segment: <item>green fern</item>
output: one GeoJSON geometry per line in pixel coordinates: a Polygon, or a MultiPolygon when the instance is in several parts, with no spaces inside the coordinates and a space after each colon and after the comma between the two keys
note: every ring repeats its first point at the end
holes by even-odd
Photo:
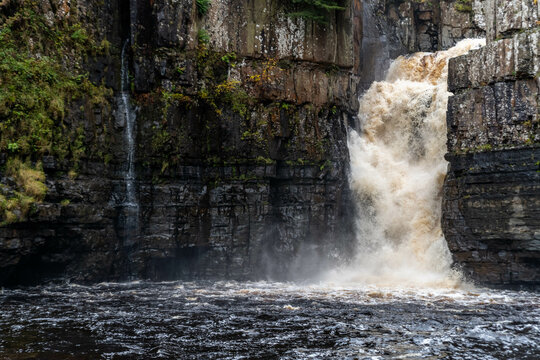
{"type": "Polygon", "coordinates": [[[211,4],[211,0],[196,0],[196,4],[198,13],[200,16],[204,16],[208,11],[209,8],[211,4]]]}

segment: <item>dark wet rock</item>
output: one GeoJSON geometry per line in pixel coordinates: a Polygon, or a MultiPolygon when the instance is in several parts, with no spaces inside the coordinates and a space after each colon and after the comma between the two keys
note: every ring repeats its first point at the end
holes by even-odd
{"type": "Polygon", "coordinates": [[[449,49],[462,39],[469,38],[479,38],[485,36],[485,22],[482,11],[459,11],[459,1],[452,0],[419,1],[415,0],[365,0],[360,8],[362,16],[362,39],[360,48],[359,67],[361,75],[360,80],[360,91],[366,90],[373,81],[382,81],[392,60],[401,55],[417,52],[432,52],[449,49]]]}
{"type": "Polygon", "coordinates": [[[445,182],[443,206],[443,229],[456,263],[462,265],[469,276],[479,282],[497,286],[538,286],[540,279],[540,117],[540,84],[538,80],[540,61],[539,54],[538,9],[526,8],[526,4],[518,1],[497,2],[490,0],[481,3],[489,45],[449,62],[449,88],[455,95],[448,100],[448,148],[449,172],[445,182]]]}
{"type": "Polygon", "coordinates": [[[447,159],[452,163],[444,186],[443,217],[443,228],[447,241],[457,263],[464,267],[468,276],[479,282],[492,285],[524,286],[538,286],[540,265],[540,167],[537,162],[540,157],[540,148],[530,149],[500,150],[477,153],[449,155],[447,159]]]}
{"type": "Polygon", "coordinates": [[[56,276],[83,282],[136,278],[168,279],[177,278],[291,278],[304,257],[312,263],[312,273],[325,265],[347,255],[352,245],[352,201],[348,184],[347,127],[356,114],[358,74],[353,66],[356,61],[352,38],[362,24],[352,22],[352,9],[337,13],[325,27],[285,16],[281,2],[251,2],[229,1],[213,2],[207,15],[198,16],[194,1],[107,1],[102,8],[89,1],[78,1],[76,13],[67,2],[61,16],[75,16],[98,40],[107,39],[111,44],[109,58],[89,58],[90,79],[118,90],[120,81],[120,50],[126,38],[131,38],[128,54],[132,78],[131,99],[137,108],[136,188],[139,212],[123,205],[126,201],[126,147],[123,136],[126,122],[118,108],[119,96],[113,96],[108,107],[102,107],[63,121],[70,126],[84,125],[88,152],[75,173],[69,163],[49,156],[43,162],[47,178],[48,195],[25,222],[0,227],[0,284],[36,283],[56,276]],[[202,47],[201,28],[208,36],[208,43],[202,47]]]}
{"type": "MultiPolygon", "coordinates": [[[[486,15],[455,12],[455,1],[351,1],[349,9],[331,15],[326,27],[284,15],[283,1],[213,1],[208,14],[199,16],[194,0],[112,0],[103,2],[81,1],[39,2],[48,21],[73,21],[81,24],[98,43],[107,40],[110,44],[109,53],[89,57],[84,64],[74,64],[88,70],[90,80],[118,91],[120,86],[120,52],[126,39],[130,39],[128,51],[131,99],[137,109],[136,189],[141,211],[135,212],[124,206],[126,195],[124,176],[126,169],[125,121],[118,108],[119,96],[109,96],[83,113],[79,101],[69,105],[71,115],[63,119],[66,126],[84,129],[87,152],[75,172],[68,160],[49,157],[43,159],[49,192],[27,221],[0,227],[0,284],[33,283],[57,276],[84,282],[132,278],[285,278],[295,273],[301,276],[313,274],[326,264],[351,254],[354,212],[348,182],[347,127],[355,125],[358,94],[374,80],[380,80],[391,59],[408,52],[431,51],[449,47],[464,37],[484,32],[486,15]]],[[[520,87],[504,86],[529,110],[533,83],[523,78],[520,87]]],[[[478,80],[460,71],[466,86],[478,80]]],[[[0,175],[2,184],[13,186],[13,180],[0,175]]],[[[5,165],[6,154],[0,154],[0,165],[5,165]]],[[[510,34],[510,24],[498,33],[510,34]]],[[[528,68],[519,68],[518,73],[530,73],[528,68]]]]}

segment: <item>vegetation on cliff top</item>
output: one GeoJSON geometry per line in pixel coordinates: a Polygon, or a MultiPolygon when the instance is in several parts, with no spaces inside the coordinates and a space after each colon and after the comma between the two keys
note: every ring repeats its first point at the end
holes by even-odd
{"type": "Polygon", "coordinates": [[[297,6],[298,11],[293,11],[288,13],[289,16],[294,17],[300,17],[305,19],[314,21],[321,24],[325,24],[328,23],[328,18],[332,11],[339,10],[345,10],[344,4],[345,0],[289,0],[289,2],[297,6]]]}

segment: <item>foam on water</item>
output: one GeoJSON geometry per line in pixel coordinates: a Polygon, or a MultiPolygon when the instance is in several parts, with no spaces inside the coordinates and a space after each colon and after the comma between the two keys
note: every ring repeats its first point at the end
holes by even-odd
{"type": "Polygon", "coordinates": [[[540,311],[537,293],[476,289],[470,291],[458,289],[418,289],[382,288],[372,285],[350,287],[328,284],[302,285],[287,283],[221,281],[221,282],[104,283],[91,286],[77,286],[65,285],[6,290],[0,296],[0,359],[38,358],[71,359],[148,359],[152,358],[213,359],[238,358],[263,359],[280,357],[284,359],[327,358],[389,358],[536,359],[540,356],[540,311]]]}

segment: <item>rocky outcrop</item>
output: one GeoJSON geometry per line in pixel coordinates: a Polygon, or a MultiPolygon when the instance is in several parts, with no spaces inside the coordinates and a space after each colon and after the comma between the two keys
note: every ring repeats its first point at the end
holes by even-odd
{"type": "MultiPolygon", "coordinates": [[[[485,36],[485,22],[482,18],[478,18],[472,7],[472,0],[437,0],[433,1],[413,0],[395,0],[391,1],[385,0],[384,5],[384,11],[388,23],[394,28],[392,32],[394,36],[398,37],[409,53],[421,51],[426,52],[431,52],[439,50],[445,50],[452,47],[459,41],[465,38],[479,38],[485,36]]],[[[383,5],[379,0],[379,8],[383,5]]]]}
{"type": "MultiPolygon", "coordinates": [[[[309,274],[350,251],[352,223],[347,171],[346,128],[356,112],[357,70],[361,24],[351,19],[361,4],[355,0],[347,10],[334,13],[326,26],[286,16],[287,5],[280,1],[258,1],[214,0],[207,14],[198,13],[195,1],[108,1],[101,9],[89,1],[79,1],[73,9],[66,1],[64,10],[76,17],[97,40],[108,39],[111,45],[109,58],[91,57],[85,65],[93,82],[102,83],[118,92],[120,81],[120,51],[125,40],[130,37],[131,100],[137,108],[135,179],[138,210],[126,206],[126,167],[125,120],[118,106],[119,95],[106,98],[110,106],[96,106],[76,115],[83,118],[86,150],[75,173],[69,161],[48,156],[43,161],[48,193],[26,221],[0,227],[0,284],[30,283],[61,276],[76,281],[137,278],[167,279],[178,278],[292,278],[301,268],[309,274]]],[[[51,19],[60,9],[51,9],[51,19]]]]}
{"type": "Polygon", "coordinates": [[[481,9],[480,18],[486,25],[488,45],[449,62],[449,90],[455,94],[449,101],[447,118],[448,126],[448,150],[449,172],[445,182],[443,208],[443,229],[454,258],[472,278],[486,284],[512,286],[538,286],[540,277],[540,94],[539,72],[540,68],[540,34],[538,26],[538,5],[531,2],[490,0],[475,3],[475,9],[481,9]]]}
{"type": "Polygon", "coordinates": [[[375,81],[383,80],[392,60],[403,54],[418,52],[434,52],[440,50],[447,50],[464,38],[485,38],[485,18],[476,16],[469,0],[436,0],[432,1],[416,0],[364,0],[362,10],[362,46],[358,57],[361,76],[360,90],[364,91],[375,81]]]}

